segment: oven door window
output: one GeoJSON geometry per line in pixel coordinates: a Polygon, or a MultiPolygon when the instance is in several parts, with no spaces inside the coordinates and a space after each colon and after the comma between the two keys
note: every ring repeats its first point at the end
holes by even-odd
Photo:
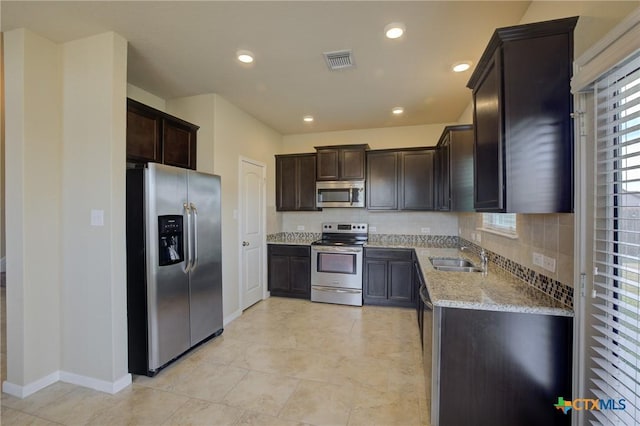
{"type": "Polygon", "coordinates": [[[349,195],[351,190],[347,188],[341,188],[339,189],[318,189],[318,200],[321,202],[343,202],[347,203],[350,202],[349,195]]]}
{"type": "Polygon", "coordinates": [[[317,272],[326,273],[357,274],[356,263],[356,254],[330,253],[317,253],[317,272]]]}

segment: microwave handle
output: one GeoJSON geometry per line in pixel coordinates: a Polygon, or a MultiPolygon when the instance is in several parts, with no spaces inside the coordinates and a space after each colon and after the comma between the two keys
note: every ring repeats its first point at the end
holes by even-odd
{"type": "Polygon", "coordinates": [[[350,188],[349,193],[349,204],[352,205],[353,205],[353,192],[357,189],[353,188],[350,188]]]}

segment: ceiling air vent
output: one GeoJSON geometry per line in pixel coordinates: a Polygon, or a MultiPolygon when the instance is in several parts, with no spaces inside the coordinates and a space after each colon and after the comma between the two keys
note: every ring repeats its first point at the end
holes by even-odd
{"type": "Polygon", "coordinates": [[[325,60],[330,70],[339,70],[352,67],[354,66],[354,63],[351,50],[341,50],[343,51],[325,52],[324,53],[325,60]]]}

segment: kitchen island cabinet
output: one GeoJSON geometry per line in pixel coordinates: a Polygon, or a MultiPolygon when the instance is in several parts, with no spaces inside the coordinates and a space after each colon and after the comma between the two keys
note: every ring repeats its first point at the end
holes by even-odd
{"type": "Polygon", "coordinates": [[[491,39],[467,85],[472,90],[474,135],[474,169],[475,177],[474,206],[476,211],[520,213],[573,212],[573,152],[572,95],[570,89],[573,55],[573,31],[578,18],[566,18],[556,20],[497,29],[491,39]]]}
{"type": "Polygon", "coordinates": [[[198,126],[170,115],[128,98],[127,103],[127,130],[126,153],[127,161],[136,162],[154,162],[196,170],[197,138],[198,126]]]}
{"type": "Polygon", "coordinates": [[[316,172],[316,154],[294,154],[290,155],[276,155],[276,211],[314,211],[318,210],[316,206],[316,190],[315,186],[316,172]]]}
{"type": "Polygon", "coordinates": [[[474,424],[485,425],[571,425],[571,417],[556,409],[553,405],[560,396],[570,401],[572,395],[571,386],[572,364],[571,358],[572,318],[565,316],[438,307],[433,308],[432,329],[423,330],[426,339],[431,339],[431,347],[424,350],[425,376],[427,395],[431,395],[431,424],[453,426],[474,424]]]}
{"type": "Polygon", "coordinates": [[[310,299],[311,285],[311,267],[310,246],[304,245],[290,245],[270,244],[268,247],[268,288],[272,296],[279,296],[297,298],[310,299]]]}
{"type": "Polygon", "coordinates": [[[413,272],[414,268],[413,249],[393,249],[365,248],[364,253],[363,282],[363,303],[371,305],[397,306],[415,308],[415,300],[414,279],[413,272]]]}

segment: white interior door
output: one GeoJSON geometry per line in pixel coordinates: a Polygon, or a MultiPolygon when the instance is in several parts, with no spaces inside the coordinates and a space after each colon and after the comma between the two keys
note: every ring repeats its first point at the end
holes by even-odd
{"type": "Polygon", "coordinates": [[[265,165],[246,159],[241,159],[240,176],[240,216],[241,252],[241,297],[243,310],[263,299],[264,289],[264,259],[266,241],[264,228],[265,220],[265,165]]]}

